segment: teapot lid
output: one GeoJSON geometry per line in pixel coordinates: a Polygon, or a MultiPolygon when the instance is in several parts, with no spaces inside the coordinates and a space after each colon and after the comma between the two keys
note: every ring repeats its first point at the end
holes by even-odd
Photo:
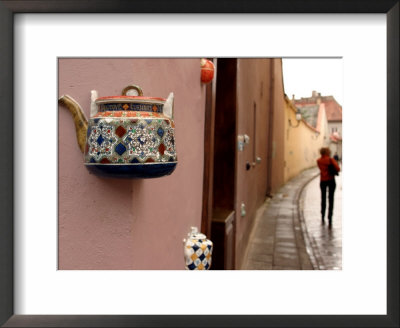
{"type": "Polygon", "coordinates": [[[187,235],[192,239],[200,240],[207,239],[206,235],[202,234],[203,233],[198,232],[198,228],[196,227],[191,227],[191,232],[187,235]]]}
{"type": "Polygon", "coordinates": [[[111,99],[114,102],[123,102],[136,101],[156,103],[161,103],[159,104],[165,103],[166,99],[165,98],[157,97],[145,97],[144,98],[142,89],[138,86],[134,85],[129,85],[122,90],[122,95],[120,96],[111,96],[101,97],[96,99],[96,104],[105,103],[109,103],[111,99]],[[130,96],[126,95],[127,91],[132,90],[132,89],[137,91],[138,95],[139,96],[130,96]]]}

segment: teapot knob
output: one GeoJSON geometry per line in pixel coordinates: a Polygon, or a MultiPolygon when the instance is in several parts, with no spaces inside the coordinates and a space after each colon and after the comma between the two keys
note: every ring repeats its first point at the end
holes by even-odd
{"type": "Polygon", "coordinates": [[[138,96],[143,96],[143,92],[141,88],[139,86],[135,85],[129,85],[125,87],[122,91],[122,95],[125,96],[126,96],[128,91],[134,89],[132,90],[136,90],[138,94],[138,96]]]}

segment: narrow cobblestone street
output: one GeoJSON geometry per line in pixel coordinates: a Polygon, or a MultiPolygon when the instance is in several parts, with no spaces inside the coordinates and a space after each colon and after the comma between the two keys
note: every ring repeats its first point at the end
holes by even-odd
{"type": "Polygon", "coordinates": [[[247,255],[241,269],[250,270],[336,270],[342,268],[341,211],[342,184],[340,176],[335,178],[337,185],[335,195],[334,212],[332,230],[326,225],[321,225],[320,206],[319,171],[317,167],[306,170],[286,183],[272,198],[267,200],[260,208],[257,213],[255,222],[247,249],[247,255]]]}

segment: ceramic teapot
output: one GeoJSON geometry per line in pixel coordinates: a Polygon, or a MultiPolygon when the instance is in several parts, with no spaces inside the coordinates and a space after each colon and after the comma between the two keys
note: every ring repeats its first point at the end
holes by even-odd
{"type": "Polygon", "coordinates": [[[206,235],[199,233],[197,227],[191,227],[191,231],[188,235],[188,238],[183,240],[184,246],[184,250],[185,268],[188,270],[209,270],[211,266],[213,246],[212,240],[207,239],[206,235]]]}
{"type": "Polygon", "coordinates": [[[177,164],[177,156],[175,146],[175,139],[173,115],[173,92],[167,99],[155,97],[144,97],[142,89],[135,85],[130,85],[123,89],[121,96],[98,97],[97,91],[92,91],[90,119],[87,120],[80,106],[72,97],[65,95],[59,98],[59,103],[67,107],[73,116],[78,143],[84,155],[84,162],[86,167],[90,172],[102,176],[129,178],[154,178],[172,174],[177,164]],[[126,95],[133,90],[137,95],[126,95]]]}

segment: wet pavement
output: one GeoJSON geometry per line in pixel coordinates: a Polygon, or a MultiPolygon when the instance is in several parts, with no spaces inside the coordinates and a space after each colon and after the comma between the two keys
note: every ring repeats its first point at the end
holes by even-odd
{"type": "Polygon", "coordinates": [[[321,225],[319,179],[318,177],[309,182],[305,187],[300,198],[300,207],[303,211],[303,216],[307,230],[306,231],[310,240],[317,263],[318,269],[323,270],[338,270],[342,269],[342,223],[341,219],[342,207],[342,182],[341,175],[336,177],[336,186],[334,202],[334,210],[332,220],[332,227],[330,230],[327,223],[327,217],[325,225],[321,225]]]}
{"type": "Polygon", "coordinates": [[[342,248],[341,237],[341,192],[342,188],[341,177],[336,177],[337,186],[335,194],[335,199],[332,230],[326,225],[321,225],[320,206],[319,171],[316,167],[306,170],[286,183],[271,199],[267,199],[257,212],[255,222],[247,249],[246,256],[241,269],[248,270],[328,270],[341,269],[341,253],[342,248]]]}

